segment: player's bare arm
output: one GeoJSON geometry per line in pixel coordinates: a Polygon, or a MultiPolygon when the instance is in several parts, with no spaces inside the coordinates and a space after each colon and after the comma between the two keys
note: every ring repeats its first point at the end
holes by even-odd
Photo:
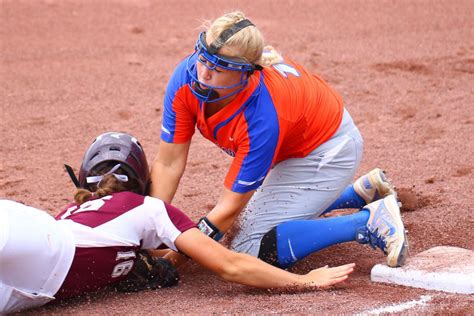
{"type": "Polygon", "coordinates": [[[252,256],[245,254],[232,252],[221,245],[212,239],[206,236],[196,229],[190,229],[183,233],[176,239],[175,244],[180,250],[204,267],[216,273],[225,280],[251,286],[262,288],[282,288],[292,286],[303,288],[310,287],[323,287],[332,285],[343,281],[348,278],[348,275],[353,272],[355,265],[354,263],[332,268],[325,267],[314,270],[304,275],[297,275],[272,266],[252,256]]]}
{"type": "Polygon", "coordinates": [[[175,195],[180,179],[184,172],[187,160],[190,145],[190,141],[182,144],[172,144],[164,141],[160,141],[159,150],[151,168],[151,180],[150,195],[159,198],[164,201],[170,203],[175,195]]]}
{"type": "Polygon", "coordinates": [[[216,205],[206,217],[222,232],[226,232],[230,228],[232,224],[253,195],[254,191],[251,191],[243,194],[230,191],[226,188],[224,188],[219,199],[218,203],[216,205]]]}
{"type": "MultiPolygon", "coordinates": [[[[210,213],[206,216],[212,225],[216,226],[221,233],[225,233],[236,219],[251,197],[254,191],[243,194],[235,193],[225,188],[224,188],[221,196],[217,204],[210,213]]],[[[169,251],[164,257],[172,262],[177,267],[188,261],[185,257],[173,251],[169,251]]],[[[153,253],[154,256],[157,256],[157,253],[153,253]]]]}

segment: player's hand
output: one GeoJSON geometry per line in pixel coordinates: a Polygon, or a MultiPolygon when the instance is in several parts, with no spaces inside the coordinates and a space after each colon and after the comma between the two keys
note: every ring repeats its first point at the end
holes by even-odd
{"type": "Polygon", "coordinates": [[[137,254],[137,259],[134,264],[126,279],[119,282],[114,287],[121,292],[135,292],[149,289],[153,290],[159,288],[171,287],[178,284],[179,278],[178,272],[171,262],[163,258],[155,258],[146,250],[140,250],[137,254]]]}
{"type": "Polygon", "coordinates": [[[347,279],[350,273],[354,271],[355,264],[353,263],[344,265],[331,268],[327,266],[313,270],[304,276],[306,286],[326,287],[343,281],[347,279]]]}

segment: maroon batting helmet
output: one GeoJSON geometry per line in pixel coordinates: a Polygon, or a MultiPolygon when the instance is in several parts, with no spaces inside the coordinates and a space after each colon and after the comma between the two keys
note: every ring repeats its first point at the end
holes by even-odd
{"type": "Polygon", "coordinates": [[[146,194],[147,188],[149,181],[149,169],[146,157],[142,147],[136,138],[129,134],[121,132],[107,132],[98,136],[88,148],[84,155],[79,174],[79,187],[87,189],[91,189],[89,183],[87,183],[87,177],[97,175],[97,171],[106,163],[111,163],[116,162],[120,164],[120,169],[129,177],[136,180],[139,187],[134,192],[141,194],[146,194]]]}

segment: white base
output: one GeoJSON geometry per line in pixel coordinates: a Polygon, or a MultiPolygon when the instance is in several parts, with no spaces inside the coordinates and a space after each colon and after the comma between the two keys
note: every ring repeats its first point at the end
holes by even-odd
{"type": "Polygon", "coordinates": [[[371,273],[371,280],[375,282],[379,282],[396,284],[426,289],[443,291],[453,293],[471,294],[474,293],[474,251],[456,247],[438,246],[420,253],[415,256],[408,258],[405,266],[398,268],[391,268],[386,265],[378,264],[373,267],[371,273]]]}

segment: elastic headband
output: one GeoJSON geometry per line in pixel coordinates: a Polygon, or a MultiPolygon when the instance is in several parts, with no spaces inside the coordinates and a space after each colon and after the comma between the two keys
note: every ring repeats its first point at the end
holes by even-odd
{"type": "Polygon", "coordinates": [[[208,52],[213,55],[217,53],[218,50],[224,46],[228,39],[244,28],[250,26],[254,26],[254,24],[250,21],[247,19],[245,19],[238,22],[228,29],[225,30],[220,34],[218,38],[213,41],[207,48],[208,52]]]}
{"type": "Polygon", "coordinates": [[[199,36],[198,40],[196,44],[196,51],[200,54],[198,55],[203,55],[205,59],[216,65],[218,65],[223,68],[231,70],[243,70],[248,71],[254,69],[254,65],[249,63],[245,60],[241,58],[237,57],[231,57],[222,55],[217,53],[211,54],[209,51],[210,48],[207,46],[205,38],[206,38],[206,33],[202,32],[199,36]]]}
{"type": "Polygon", "coordinates": [[[126,175],[119,174],[113,173],[121,167],[121,164],[116,164],[111,170],[104,174],[99,176],[90,176],[86,178],[86,182],[90,184],[91,183],[97,183],[97,185],[98,187],[100,183],[105,175],[107,175],[112,174],[115,178],[121,182],[127,182],[128,180],[128,176],[126,175]]]}
{"type": "Polygon", "coordinates": [[[230,38],[245,27],[254,26],[249,20],[245,19],[236,23],[229,28],[224,30],[209,46],[206,41],[206,32],[201,32],[196,43],[195,52],[188,58],[187,69],[188,74],[191,76],[192,80],[188,85],[192,93],[202,102],[214,102],[222,100],[238,93],[244,89],[248,83],[249,77],[256,70],[262,70],[261,66],[249,62],[244,58],[227,56],[219,54],[218,50],[223,47],[230,38]],[[240,81],[232,85],[226,86],[212,86],[200,81],[197,76],[195,68],[190,63],[190,62],[197,53],[197,61],[210,70],[214,70],[217,67],[222,68],[227,70],[238,71],[242,73],[240,81]],[[227,95],[220,97],[215,89],[229,89],[239,87],[239,88],[227,95]]]}

